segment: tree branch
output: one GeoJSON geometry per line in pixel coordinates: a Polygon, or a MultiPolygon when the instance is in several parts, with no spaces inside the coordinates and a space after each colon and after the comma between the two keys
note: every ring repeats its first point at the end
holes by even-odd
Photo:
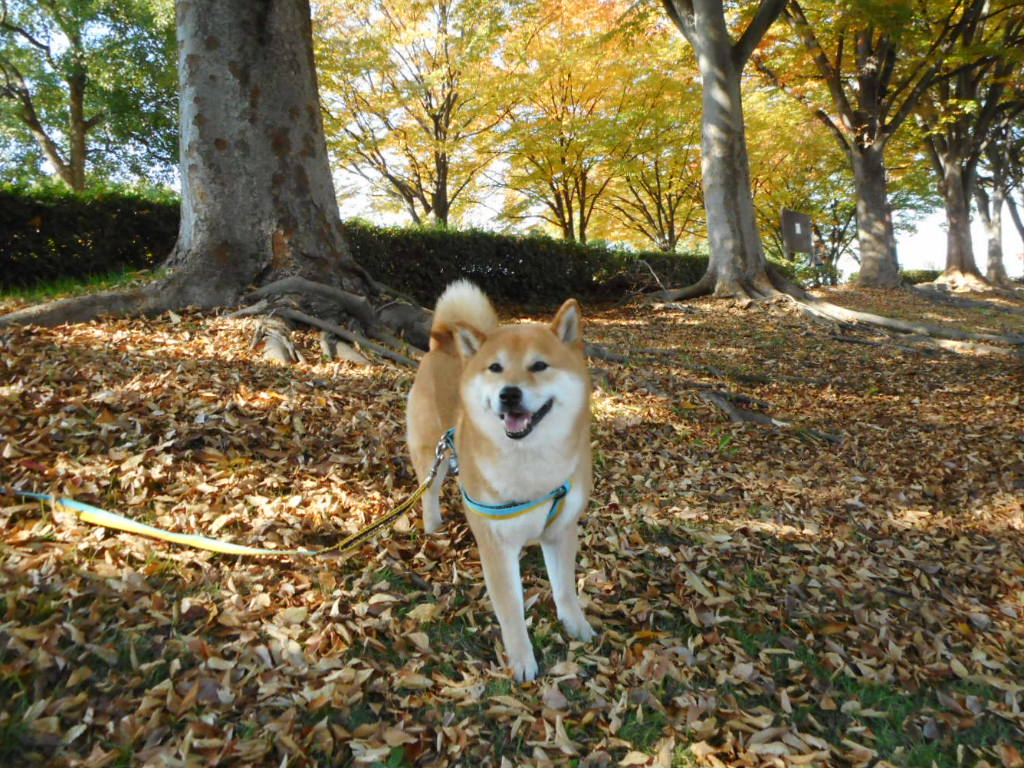
{"type": "Polygon", "coordinates": [[[755,16],[742,34],[740,38],[732,47],[731,56],[737,71],[742,71],[750,57],[771,26],[783,12],[789,0],[762,0],[755,16]]]}

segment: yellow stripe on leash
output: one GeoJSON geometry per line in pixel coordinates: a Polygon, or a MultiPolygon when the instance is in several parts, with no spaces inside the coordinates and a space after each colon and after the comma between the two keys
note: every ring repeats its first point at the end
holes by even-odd
{"type": "Polygon", "coordinates": [[[0,495],[9,495],[35,499],[71,510],[84,522],[104,527],[146,536],[190,547],[231,555],[254,556],[319,556],[331,553],[343,553],[354,549],[381,529],[391,524],[403,513],[415,504],[434,480],[441,464],[451,451],[450,434],[446,434],[438,443],[434,462],[426,480],[415,490],[411,496],[382,518],[365,526],[336,545],[319,550],[299,549],[274,549],[251,547],[225,542],[199,535],[184,534],[167,531],[73,499],[46,494],[8,489],[0,486],[0,495]]]}
{"type": "Polygon", "coordinates": [[[232,555],[253,556],[318,556],[333,552],[343,553],[355,548],[382,528],[388,525],[417,502],[430,482],[423,484],[404,502],[382,518],[366,526],[334,546],[318,550],[302,549],[274,549],[245,546],[222,541],[199,535],[176,533],[152,526],[74,499],[47,494],[0,488],[0,495],[9,495],[35,499],[73,511],[81,521],[99,526],[150,537],[194,548],[232,555]]]}

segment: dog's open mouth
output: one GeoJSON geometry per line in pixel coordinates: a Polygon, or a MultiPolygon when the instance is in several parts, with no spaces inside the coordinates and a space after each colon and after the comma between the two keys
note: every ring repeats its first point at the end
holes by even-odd
{"type": "Polygon", "coordinates": [[[549,399],[541,408],[533,412],[518,410],[512,410],[499,414],[504,423],[506,434],[510,439],[521,439],[527,436],[532,430],[547,414],[552,409],[553,399],[549,399]]]}

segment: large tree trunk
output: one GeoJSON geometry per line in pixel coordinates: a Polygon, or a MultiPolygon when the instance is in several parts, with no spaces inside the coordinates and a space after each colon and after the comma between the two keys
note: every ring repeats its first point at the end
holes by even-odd
{"type": "Polygon", "coordinates": [[[728,45],[721,45],[716,37],[726,34],[723,17],[721,24],[715,24],[715,35],[706,47],[697,53],[703,83],[702,182],[706,204],[710,255],[709,269],[715,273],[714,293],[718,295],[737,295],[753,287],[761,290],[770,289],[766,276],[766,261],[757,225],[751,190],[740,85],[740,73],[732,64],[728,45]]]}
{"type": "Polygon", "coordinates": [[[90,320],[103,313],[151,314],[192,305],[205,309],[234,304],[253,287],[268,286],[260,295],[299,295],[304,313],[296,313],[294,306],[279,309],[278,315],[323,328],[348,340],[366,341],[331,320],[346,315],[354,320],[359,331],[398,345],[390,330],[406,330],[417,345],[425,343],[422,310],[399,312],[396,305],[379,314],[364,299],[381,289],[353,260],[344,239],[326,152],[313,59],[308,0],[179,0],[177,6],[180,96],[182,211],[178,241],[169,260],[170,276],[145,288],[92,295],[32,307],[0,318],[0,325],[20,323],[55,324],[90,320]]]}
{"type": "Polygon", "coordinates": [[[947,249],[946,268],[938,280],[955,289],[981,288],[987,285],[977,266],[974,256],[970,227],[971,221],[970,204],[973,187],[972,173],[965,168],[966,162],[952,152],[946,152],[940,157],[942,174],[941,189],[947,221],[947,249]]]}
{"type": "Polygon", "coordinates": [[[851,147],[850,154],[854,172],[859,249],[861,260],[861,267],[858,283],[863,286],[888,288],[898,286],[901,281],[897,257],[891,209],[889,205],[883,149],[874,146],[864,147],[851,147]]]}
{"type": "Polygon", "coordinates": [[[702,82],[702,175],[710,254],[708,271],[696,285],[671,293],[679,299],[711,292],[719,296],[762,298],[777,293],[781,281],[769,272],[756,222],[756,215],[752,197],[741,93],[741,77],[744,66],[754,46],[781,11],[784,3],[763,2],[747,33],[735,45],[730,37],[721,0],[663,0],[670,16],[695,50],[702,82]]]}
{"type": "Polygon", "coordinates": [[[204,0],[178,3],[182,200],[180,236],[169,264],[186,275],[178,284],[190,303],[206,308],[233,303],[247,286],[296,275],[336,285],[356,267],[343,238],[324,139],[312,53],[309,9],[306,0],[204,0]]]}

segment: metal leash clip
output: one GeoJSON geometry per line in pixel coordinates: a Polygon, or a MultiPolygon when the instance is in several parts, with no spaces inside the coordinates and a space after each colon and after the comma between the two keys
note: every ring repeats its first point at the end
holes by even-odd
{"type": "Polygon", "coordinates": [[[458,456],[455,449],[454,439],[455,429],[453,428],[446,432],[442,440],[450,454],[449,457],[449,473],[454,476],[458,476],[460,467],[458,456]]]}
{"type": "Polygon", "coordinates": [[[454,448],[454,428],[445,433],[436,446],[434,461],[425,484],[429,485],[435,478],[439,469],[447,454],[449,454],[449,472],[454,475],[458,475],[458,460],[454,448]]]}

